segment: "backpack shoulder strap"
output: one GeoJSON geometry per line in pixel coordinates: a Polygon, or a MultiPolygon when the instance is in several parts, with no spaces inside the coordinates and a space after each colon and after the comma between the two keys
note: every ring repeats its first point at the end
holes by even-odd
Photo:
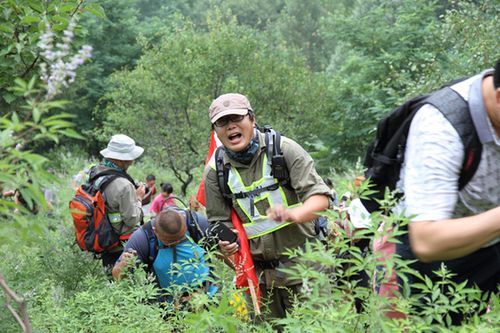
{"type": "Polygon", "coordinates": [[[268,162],[271,166],[271,175],[278,180],[278,183],[251,191],[247,192],[243,192],[232,194],[227,184],[229,175],[229,167],[223,162],[224,149],[221,145],[215,152],[215,161],[218,184],[221,191],[228,204],[232,206],[232,198],[244,198],[253,195],[257,195],[265,191],[274,190],[281,185],[285,186],[289,185],[289,174],[283,154],[281,150],[281,134],[273,129],[269,126],[264,126],[263,130],[265,134],[266,152],[268,158],[268,162]]]}
{"type": "Polygon", "coordinates": [[[224,163],[223,158],[225,150],[223,146],[218,146],[215,152],[215,161],[217,177],[219,188],[223,196],[231,206],[232,200],[231,193],[227,184],[229,172],[229,167],[224,163]]]}
{"type": "Polygon", "coordinates": [[[459,190],[461,190],[470,180],[476,171],[480,161],[482,147],[473,122],[468,104],[461,95],[449,87],[445,87],[430,96],[426,102],[436,107],[453,126],[459,135],[464,146],[464,159],[459,179],[459,190]]]}
{"type": "Polygon", "coordinates": [[[283,154],[281,150],[281,133],[276,131],[269,126],[264,126],[265,139],[268,161],[271,165],[271,170],[272,176],[276,178],[280,182],[284,182],[289,183],[289,174],[283,154]]]}
{"type": "Polygon", "coordinates": [[[146,263],[149,271],[153,271],[153,264],[155,260],[158,253],[158,244],[156,236],[153,231],[152,226],[153,219],[142,226],[141,228],[147,237],[149,250],[148,253],[148,259],[147,257],[148,262],[146,263]]]}
{"type": "Polygon", "coordinates": [[[90,177],[89,182],[90,184],[94,184],[97,180],[98,179],[102,177],[106,177],[99,185],[99,189],[100,191],[104,191],[104,190],[111,182],[113,180],[120,177],[126,178],[128,180],[135,186],[135,181],[125,172],[120,171],[111,169],[109,169],[102,172],[98,173],[95,174],[90,177]]]}
{"type": "Polygon", "coordinates": [[[205,234],[201,228],[199,223],[197,214],[190,209],[186,209],[185,212],[187,228],[190,234],[190,236],[194,241],[197,245],[200,241],[205,235],[205,234]]]}

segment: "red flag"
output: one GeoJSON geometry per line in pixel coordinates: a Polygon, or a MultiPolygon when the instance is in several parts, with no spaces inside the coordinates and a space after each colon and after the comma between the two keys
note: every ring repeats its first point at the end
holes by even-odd
{"type": "MultiPolygon", "coordinates": [[[[209,146],[205,162],[205,167],[207,166],[211,158],[217,147],[217,146],[221,144],[219,140],[216,137],[216,135],[214,131],[212,131],[210,139],[209,146]]],[[[199,185],[196,197],[197,201],[203,205],[204,206],[206,205],[205,196],[204,189],[205,191],[204,183],[204,179],[202,174],[202,179],[199,185]]]]}
{"type": "Polygon", "coordinates": [[[236,288],[248,288],[247,291],[251,293],[253,299],[255,296],[254,305],[257,314],[261,313],[259,307],[260,301],[260,291],[259,284],[250,250],[248,239],[242,223],[234,208],[231,208],[231,220],[234,227],[238,232],[239,241],[240,243],[238,252],[233,255],[233,259],[236,276],[236,288]]]}
{"type": "MultiPolygon", "coordinates": [[[[232,258],[236,274],[236,284],[237,288],[247,288],[247,292],[251,294],[255,310],[258,315],[260,312],[260,291],[259,284],[250,250],[248,240],[241,220],[233,208],[231,208],[231,220],[234,227],[238,232],[240,244],[238,252],[232,258]]],[[[212,131],[207,156],[205,162],[205,167],[206,167],[215,151],[217,147],[221,144],[214,131],[212,131]]],[[[196,198],[202,205],[206,206],[204,180],[202,177],[197,193],[196,198]]]]}

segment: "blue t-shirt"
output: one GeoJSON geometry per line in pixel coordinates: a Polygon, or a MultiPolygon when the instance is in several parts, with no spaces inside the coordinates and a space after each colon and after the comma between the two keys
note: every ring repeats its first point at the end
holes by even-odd
{"type": "Polygon", "coordinates": [[[189,238],[175,246],[176,260],[174,263],[174,248],[165,248],[161,249],[161,241],[158,240],[160,248],[153,264],[153,268],[158,278],[161,288],[167,288],[173,284],[178,285],[185,285],[194,288],[201,287],[208,277],[209,273],[209,268],[205,263],[204,257],[205,251],[201,247],[196,244],[189,238]]]}

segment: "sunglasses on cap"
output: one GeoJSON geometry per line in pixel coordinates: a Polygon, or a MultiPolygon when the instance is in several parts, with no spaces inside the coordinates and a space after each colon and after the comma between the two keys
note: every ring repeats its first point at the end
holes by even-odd
{"type": "Polygon", "coordinates": [[[229,122],[232,122],[237,123],[242,121],[249,113],[242,115],[233,114],[222,117],[215,121],[214,124],[217,127],[222,127],[226,126],[229,122]]]}

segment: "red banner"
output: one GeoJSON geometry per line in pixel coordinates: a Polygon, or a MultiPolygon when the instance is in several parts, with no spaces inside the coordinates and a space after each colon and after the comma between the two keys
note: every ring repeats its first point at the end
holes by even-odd
{"type": "MultiPolygon", "coordinates": [[[[260,293],[259,284],[255,269],[251,255],[248,240],[244,229],[241,220],[232,207],[231,210],[231,220],[234,227],[238,232],[239,240],[240,244],[238,252],[232,258],[234,265],[236,276],[236,284],[237,288],[248,288],[247,291],[251,294],[255,304],[254,305],[256,313],[260,312],[259,306],[260,304],[260,293]]],[[[205,167],[207,166],[217,147],[220,143],[216,137],[216,133],[212,132],[210,140],[209,148],[205,162],[205,167]]],[[[196,198],[202,205],[206,206],[205,195],[204,179],[202,178],[198,189],[196,198]]]]}

